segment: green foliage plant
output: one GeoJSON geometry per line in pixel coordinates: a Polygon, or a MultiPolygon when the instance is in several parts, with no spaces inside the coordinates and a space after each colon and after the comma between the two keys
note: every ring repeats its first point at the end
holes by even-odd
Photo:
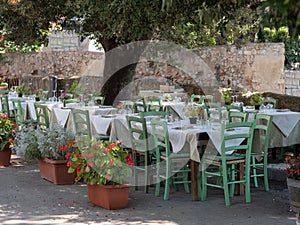
{"type": "Polygon", "coordinates": [[[73,144],[75,137],[74,133],[69,129],[65,129],[59,124],[54,124],[53,126],[45,131],[40,129],[40,127],[28,126],[21,129],[16,135],[14,148],[17,154],[24,157],[24,159],[30,161],[30,160],[41,159],[47,158],[55,160],[61,160],[65,159],[65,156],[68,152],[69,154],[74,150],[73,147],[65,148],[64,146],[68,145],[73,144]]]}
{"type": "Polygon", "coordinates": [[[24,94],[28,92],[29,91],[29,87],[25,87],[25,83],[21,83],[19,86],[18,85],[16,90],[18,94],[24,94]]]}
{"type": "Polygon", "coordinates": [[[257,105],[261,105],[262,103],[262,98],[260,93],[253,93],[250,98],[250,104],[254,106],[257,105]]]}
{"type": "Polygon", "coordinates": [[[42,131],[39,127],[35,128],[34,126],[24,126],[20,131],[16,133],[14,148],[16,152],[16,154],[22,156],[25,160],[29,161],[37,159],[41,159],[43,158],[41,153],[39,149],[38,140],[37,134],[40,132],[42,133],[42,131]]]}

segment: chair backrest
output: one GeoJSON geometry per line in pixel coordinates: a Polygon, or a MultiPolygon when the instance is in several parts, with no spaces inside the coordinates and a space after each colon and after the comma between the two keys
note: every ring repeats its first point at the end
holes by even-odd
{"type": "Polygon", "coordinates": [[[46,130],[48,128],[49,128],[50,123],[49,118],[49,110],[47,106],[42,104],[34,103],[35,113],[36,111],[37,123],[39,127],[40,125],[41,129],[46,130]]]}
{"type": "Polygon", "coordinates": [[[149,147],[148,134],[147,129],[146,122],[145,118],[132,116],[127,116],[126,118],[127,120],[130,136],[131,141],[132,149],[137,151],[140,152],[146,153],[148,151],[149,147]]]}
{"type": "Polygon", "coordinates": [[[210,120],[221,121],[222,119],[221,103],[217,102],[205,102],[205,107],[207,115],[207,116],[210,120]]]}
{"type": "Polygon", "coordinates": [[[234,111],[243,112],[243,106],[231,105],[226,105],[226,109],[229,113],[229,111],[234,111]]]}
{"type": "MultiPolygon", "coordinates": [[[[271,115],[259,114],[255,114],[254,120],[255,122],[255,130],[258,130],[259,134],[259,140],[260,148],[259,150],[265,154],[265,158],[266,157],[268,153],[269,139],[272,121],[273,117],[271,115]]],[[[257,148],[255,151],[257,152],[257,148]]]]}
{"type": "Polygon", "coordinates": [[[151,133],[153,136],[156,149],[156,155],[158,160],[159,158],[159,157],[161,149],[163,149],[166,157],[169,157],[171,153],[171,149],[169,139],[169,135],[166,121],[161,120],[151,119],[151,133]]]}
{"type": "Polygon", "coordinates": [[[198,104],[202,104],[204,101],[204,97],[206,97],[202,95],[198,95],[192,94],[191,97],[191,102],[197,103],[198,104]]]}
{"type": "Polygon", "coordinates": [[[248,116],[250,115],[246,112],[245,112],[229,111],[228,114],[228,121],[231,122],[247,122],[248,120],[248,116]]]}
{"type": "Polygon", "coordinates": [[[75,133],[77,137],[87,137],[92,138],[91,128],[89,115],[89,111],[87,110],[83,110],[75,108],[71,108],[71,112],[75,129],[75,133]]]}
{"type": "Polygon", "coordinates": [[[167,112],[163,111],[149,111],[145,112],[140,112],[139,115],[141,118],[145,118],[146,121],[148,116],[150,118],[149,120],[154,117],[165,118],[166,118],[167,114],[167,112]]]}
{"type": "Polygon", "coordinates": [[[274,98],[270,97],[266,97],[262,99],[262,103],[266,105],[267,104],[269,103],[272,104],[274,109],[277,109],[278,107],[278,100],[274,98]]]}
{"type": "Polygon", "coordinates": [[[95,105],[100,105],[98,106],[104,105],[105,97],[103,96],[96,96],[95,95],[94,100],[95,105]]]}
{"type": "MultiPolygon", "coordinates": [[[[246,160],[250,160],[251,149],[252,149],[253,134],[255,122],[233,122],[231,123],[227,123],[226,125],[222,124],[222,134],[221,155],[224,156],[229,153],[232,153],[232,151],[239,151],[239,153],[246,154],[246,160]],[[240,129],[238,130],[244,129],[238,133],[229,131],[234,129],[240,129]],[[240,143],[240,141],[242,138],[244,142],[240,143]]],[[[222,157],[222,161],[223,159],[225,157],[222,157]]],[[[224,162],[225,164],[225,158],[224,160],[223,164],[224,162]]]]}
{"type": "Polygon", "coordinates": [[[149,104],[148,111],[163,111],[163,107],[162,102],[160,98],[150,98],[149,100],[149,104]]]}
{"type": "Polygon", "coordinates": [[[64,99],[63,102],[63,106],[66,107],[69,105],[67,104],[73,103],[77,103],[80,101],[77,99],[71,98],[73,99],[64,99]]]}
{"type": "Polygon", "coordinates": [[[13,117],[11,114],[9,107],[8,96],[6,95],[2,95],[4,96],[0,96],[2,111],[2,113],[5,113],[9,118],[13,117]]]}
{"type": "Polygon", "coordinates": [[[204,95],[204,97],[203,101],[206,102],[214,102],[214,96],[212,95],[204,95]]]}
{"type": "Polygon", "coordinates": [[[136,96],[135,98],[134,96],[134,101],[133,105],[134,113],[145,112],[147,111],[147,107],[146,102],[144,97],[136,96]]]}
{"type": "Polygon", "coordinates": [[[23,125],[25,120],[23,110],[20,99],[12,99],[13,108],[15,119],[16,124],[20,127],[22,125],[23,125]]]}

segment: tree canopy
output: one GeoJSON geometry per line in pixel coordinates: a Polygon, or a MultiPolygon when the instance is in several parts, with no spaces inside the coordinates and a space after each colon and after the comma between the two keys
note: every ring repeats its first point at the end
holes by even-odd
{"type": "Polygon", "coordinates": [[[78,30],[82,36],[92,36],[101,43],[106,51],[116,46],[116,45],[138,40],[155,39],[166,40],[181,44],[191,48],[205,45],[226,44],[233,44],[245,40],[253,40],[258,28],[259,16],[256,11],[257,7],[261,4],[259,0],[223,0],[219,1],[215,0],[187,0],[183,1],[179,0],[153,0],[149,1],[135,0],[113,0],[109,1],[101,0],[25,0],[3,0],[0,4],[0,16],[1,20],[0,25],[1,36],[5,35],[6,40],[11,40],[18,44],[33,44],[37,41],[44,42],[47,38],[47,32],[50,26],[50,22],[54,22],[61,25],[65,28],[78,30]]]}
{"type": "MultiPolygon", "coordinates": [[[[300,23],[300,0],[181,0],[63,0],[1,0],[0,5],[0,52],[6,40],[18,45],[46,44],[49,28],[69,29],[77,31],[80,36],[93,38],[100,43],[106,52],[120,45],[134,41],[145,40],[167,40],[186,47],[191,48],[221,44],[234,44],[238,45],[255,40],[256,36],[264,26],[275,27],[286,25],[292,37],[298,38],[300,23]]],[[[123,71],[119,73],[107,85],[115,85],[120,89],[122,85],[117,86],[118,82],[126,83],[130,76],[121,77],[127,73],[123,71]]],[[[110,96],[109,100],[110,104],[114,96],[110,96]]]]}
{"type": "Polygon", "coordinates": [[[278,28],[284,25],[288,27],[291,36],[298,38],[300,26],[300,0],[222,0],[154,0],[148,1],[134,0],[33,0],[1,0],[0,5],[0,46],[5,38],[17,44],[24,44],[45,43],[51,22],[62,26],[66,29],[75,29],[83,36],[91,36],[101,43],[106,51],[120,44],[138,40],[155,39],[172,41],[190,48],[219,44],[239,44],[249,41],[254,41],[258,29],[266,26],[278,28]]]}

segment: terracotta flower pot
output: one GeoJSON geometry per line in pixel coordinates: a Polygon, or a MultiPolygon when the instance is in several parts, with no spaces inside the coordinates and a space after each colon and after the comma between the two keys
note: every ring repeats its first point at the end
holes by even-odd
{"type": "Polygon", "coordinates": [[[289,192],[289,197],[292,210],[297,213],[300,213],[300,180],[293,179],[289,178],[287,178],[287,184],[289,192]]]}
{"type": "Polygon", "coordinates": [[[88,196],[91,203],[93,204],[109,210],[122,209],[126,207],[128,203],[128,198],[130,185],[129,184],[119,185],[104,185],[100,184],[92,185],[88,184],[88,196]]]}
{"type": "Polygon", "coordinates": [[[10,165],[11,153],[11,147],[10,149],[9,145],[6,145],[4,149],[0,151],[0,166],[8,166],[10,165]]]}
{"type": "Polygon", "coordinates": [[[42,160],[38,160],[39,167],[40,171],[40,175],[42,178],[54,183],[55,184],[72,184],[74,183],[75,173],[70,174],[69,172],[68,174],[67,160],[52,160],[46,158],[42,160]]]}

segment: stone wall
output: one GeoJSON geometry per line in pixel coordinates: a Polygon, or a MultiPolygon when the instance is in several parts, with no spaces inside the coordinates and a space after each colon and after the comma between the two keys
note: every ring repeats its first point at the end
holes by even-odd
{"type": "MultiPolygon", "coordinates": [[[[158,64],[151,62],[138,64],[136,70],[135,81],[136,89],[159,89],[159,85],[168,82],[177,86],[186,87],[195,84],[198,88],[191,90],[194,92],[200,89],[206,93],[211,91],[220,86],[229,87],[235,90],[242,92],[246,90],[265,92],[273,92],[281,94],[285,94],[285,82],[283,73],[284,63],[284,45],[281,43],[263,43],[259,44],[250,44],[237,49],[235,46],[223,46],[207,47],[200,50],[194,50],[193,53],[198,57],[190,58],[183,56],[189,68],[177,68],[173,66],[169,66],[162,63],[158,64]],[[200,68],[198,71],[193,68],[200,68]]],[[[0,76],[6,76],[10,78],[20,78],[24,80],[26,77],[26,82],[38,86],[39,81],[47,79],[49,75],[56,75],[62,81],[77,79],[81,79],[82,83],[90,90],[99,90],[102,85],[104,62],[104,54],[99,52],[78,51],[58,51],[20,54],[22,53],[8,53],[4,54],[11,63],[0,67],[0,76]]],[[[296,82],[287,79],[287,85],[296,82]]],[[[295,90],[291,94],[297,94],[295,90]]]]}
{"type": "Polygon", "coordinates": [[[286,89],[285,93],[288,95],[295,96],[300,96],[300,71],[289,70],[285,70],[285,83],[286,89]]]}
{"type": "MultiPolygon", "coordinates": [[[[85,51],[81,52],[71,52],[55,52],[23,53],[8,53],[4,54],[10,63],[7,64],[0,67],[0,76],[5,76],[12,80],[16,80],[20,79],[20,82],[24,82],[33,85],[31,89],[35,90],[39,87],[44,87],[49,79],[49,76],[56,75],[59,81],[64,85],[66,84],[66,87],[60,87],[63,89],[67,89],[74,80],[80,79],[82,83],[86,86],[88,90],[98,90],[100,89],[103,77],[104,61],[104,53],[98,52],[89,52],[85,51]]],[[[18,85],[18,83],[11,84],[9,86],[18,85]]]]}
{"type": "MultiPolygon", "coordinates": [[[[148,77],[159,82],[165,82],[168,80],[181,85],[196,85],[206,93],[211,91],[215,92],[214,88],[218,88],[219,86],[230,87],[234,90],[241,92],[248,90],[251,91],[285,93],[285,86],[283,73],[284,63],[284,45],[281,43],[264,43],[262,44],[250,44],[237,49],[235,46],[223,46],[207,47],[200,50],[195,50],[194,53],[201,58],[198,60],[191,59],[186,63],[191,67],[198,67],[200,71],[195,71],[191,74],[184,73],[180,68],[176,68],[162,64],[154,64],[151,62],[138,64],[136,77],[143,78],[148,77]],[[207,68],[197,65],[203,60],[207,68]],[[205,76],[205,74],[210,74],[210,76],[205,76]],[[212,77],[215,82],[212,83],[212,77]]],[[[144,85],[142,81],[139,84],[141,88],[150,88],[150,83],[146,81],[144,85]]]]}

